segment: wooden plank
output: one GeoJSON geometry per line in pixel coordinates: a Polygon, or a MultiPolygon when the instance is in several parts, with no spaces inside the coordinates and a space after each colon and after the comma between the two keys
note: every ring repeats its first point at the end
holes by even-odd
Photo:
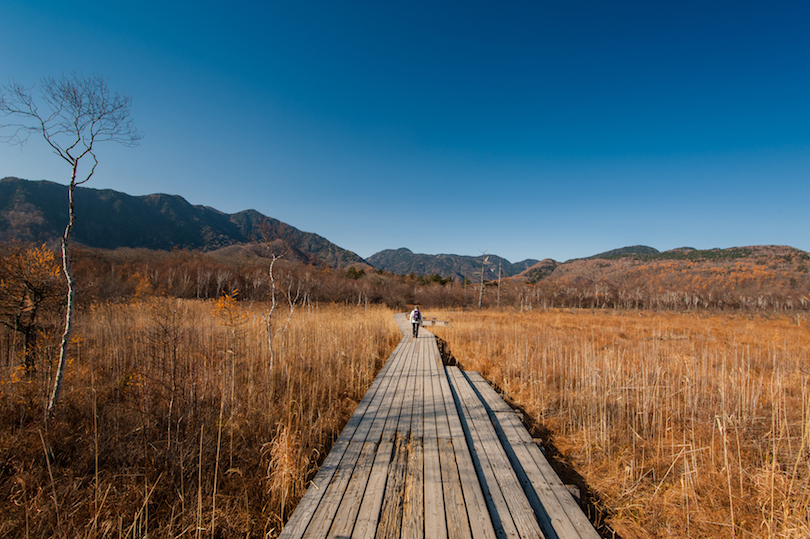
{"type": "MultiPolygon", "coordinates": [[[[481,444],[482,452],[474,451],[474,457],[480,457],[489,461],[493,473],[515,526],[516,530],[520,537],[539,537],[542,533],[532,508],[510,460],[500,442],[494,426],[483,403],[466,378],[460,371],[456,371],[453,381],[458,382],[459,390],[481,444]]],[[[509,520],[504,515],[501,520],[505,523],[509,520]]]]}
{"type": "Polygon", "coordinates": [[[423,472],[424,461],[423,442],[423,408],[424,404],[422,363],[423,355],[423,348],[422,343],[425,339],[416,341],[412,358],[412,368],[409,385],[407,390],[411,398],[410,415],[410,429],[408,435],[409,446],[405,485],[403,496],[403,508],[401,536],[410,539],[422,539],[424,535],[424,495],[423,472]]]}
{"type": "Polygon", "coordinates": [[[428,339],[420,339],[415,350],[414,365],[413,403],[411,417],[410,448],[403,511],[403,522],[402,537],[410,539],[422,539],[425,535],[424,460],[424,434],[425,380],[427,376],[426,356],[428,339]]]}
{"type": "Polygon", "coordinates": [[[406,438],[398,434],[394,446],[394,454],[389,468],[388,479],[385,490],[376,535],[376,539],[399,539],[402,526],[402,518],[404,494],[409,450],[409,444],[406,438]]]}
{"type": "Polygon", "coordinates": [[[411,439],[410,444],[410,449],[408,453],[408,461],[403,501],[403,509],[401,535],[402,539],[422,539],[426,536],[425,528],[424,477],[423,473],[424,467],[424,452],[421,440],[411,439]]]}
{"type": "Polygon", "coordinates": [[[413,348],[413,341],[406,336],[403,340],[409,340],[408,344],[404,347],[402,368],[393,379],[392,387],[395,387],[387,418],[381,431],[380,442],[370,476],[364,497],[358,512],[356,525],[352,537],[371,539],[375,536],[383,505],[383,502],[389,481],[389,471],[394,455],[395,439],[407,386],[408,380],[407,373],[413,348]]]}
{"type": "MultiPolygon", "coordinates": [[[[437,360],[436,364],[436,375],[433,379],[434,402],[437,433],[440,469],[442,480],[442,489],[448,539],[467,539],[472,538],[472,534],[455,454],[455,450],[450,433],[448,413],[455,413],[455,408],[451,397],[449,409],[444,388],[447,384],[446,373],[444,368],[437,360]]],[[[435,359],[439,354],[435,339],[430,339],[430,350],[435,359]]]]}
{"type": "Polygon", "coordinates": [[[351,441],[344,456],[344,460],[353,464],[339,466],[330,483],[312,518],[303,535],[304,539],[319,539],[326,537],[339,504],[351,477],[354,465],[359,457],[364,444],[357,441],[351,441]]]}
{"type": "MultiPolygon", "coordinates": [[[[381,390],[377,392],[358,425],[347,450],[343,457],[337,470],[327,488],[303,536],[307,539],[318,539],[326,537],[335,520],[350,483],[357,492],[350,492],[350,497],[361,497],[370,471],[370,465],[366,468],[356,469],[363,448],[366,444],[366,437],[370,430],[373,423],[379,422],[378,415],[388,412],[382,406],[393,378],[388,376],[384,376],[379,386],[381,390]],[[355,482],[351,481],[354,476],[355,482]]],[[[356,511],[350,509],[347,515],[351,517],[353,523],[356,511]]],[[[397,369],[405,357],[404,355],[393,369],[397,369]]],[[[349,526],[351,523],[341,523],[340,526],[349,526]]]]}
{"type": "Polygon", "coordinates": [[[407,360],[407,368],[403,374],[406,378],[405,394],[402,403],[402,408],[396,430],[397,436],[401,436],[407,440],[410,436],[415,381],[416,377],[416,362],[418,341],[413,341],[409,344],[407,360]]]}
{"type": "MultiPolygon", "coordinates": [[[[413,490],[414,485],[409,482],[411,474],[416,471],[410,468],[417,465],[416,461],[412,461],[414,441],[412,437],[412,428],[416,421],[415,406],[416,388],[418,381],[418,371],[419,341],[415,340],[409,350],[405,390],[396,432],[396,439],[395,456],[389,469],[389,478],[385,491],[380,521],[377,531],[378,537],[398,537],[403,529],[406,497],[406,489],[413,490]]],[[[408,509],[411,519],[416,510],[412,507],[408,509]]],[[[421,471],[418,476],[421,482],[421,471]]],[[[416,502],[416,500],[410,499],[408,501],[416,502]]]]}
{"type": "Polygon", "coordinates": [[[555,533],[561,537],[580,537],[596,539],[599,535],[546,459],[524,427],[519,415],[510,408],[498,412],[494,409],[503,410],[504,402],[487,382],[475,372],[471,377],[475,389],[487,405],[490,417],[513,467],[518,476],[537,517],[546,534],[555,533]]]}
{"type": "Polygon", "coordinates": [[[468,539],[473,537],[470,525],[455,456],[455,450],[451,438],[440,438],[438,441],[441,471],[443,482],[444,509],[446,514],[447,532],[448,539],[468,539]]]}
{"type": "MultiPolygon", "coordinates": [[[[387,381],[383,383],[385,387],[385,392],[379,402],[371,424],[366,434],[362,452],[352,472],[351,478],[335,515],[328,537],[346,537],[350,535],[353,529],[364,497],[375,459],[375,453],[381,437],[383,427],[388,417],[396,390],[398,375],[407,363],[407,354],[402,354],[398,362],[387,375],[387,381]]],[[[358,427],[356,435],[362,434],[362,427],[358,427]]],[[[374,407],[373,403],[367,413],[372,414],[374,407]]]]}
{"type": "MultiPolygon", "coordinates": [[[[383,434],[385,427],[389,422],[389,418],[394,407],[397,394],[399,390],[398,385],[407,366],[408,362],[408,354],[404,351],[400,355],[398,363],[388,376],[388,384],[381,403],[381,407],[379,413],[377,414],[367,435],[367,440],[377,442],[382,441],[383,434]]],[[[397,410],[393,418],[390,419],[391,423],[395,425],[398,418],[399,411],[397,410]]]]}
{"type": "MultiPolygon", "coordinates": [[[[575,499],[561,481],[536,443],[533,441],[522,444],[532,457],[538,469],[542,474],[571,523],[577,531],[579,537],[591,539],[597,539],[599,535],[575,499]]],[[[526,465],[524,469],[532,467],[526,465]]]]}
{"type": "Polygon", "coordinates": [[[441,469],[438,438],[434,436],[427,436],[424,440],[424,503],[425,513],[424,522],[426,533],[436,539],[447,539],[447,529],[441,469]]]}
{"type": "Polygon", "coordinates": [[[354,527],[355,522],[364,494],[375,458],[377,443],[368,441],[364,444],[358,460],[352,472],[351,477],[343,497],[336,512],[327,536],[331,538],[349,537],[354,527]]]}
{"type": "MultiPolygon", "coordinates": [[[[434,381],[434,399],[436,408],[437,428],[437,435],[439,439],[451,439],[450,427],[447,417],[447,412],[443,382],[446,382],[446,372],[444,367],[439,360],[437,363],[437,375],[434,381]]],[[[435,356],[439,356],[438,348],[434,339],[432,343],[435,352],[435,356]]],[[[452,405],[451,410],[454,410],[454,404],[452,399],[448,402],[452,405]]]]}
{"type": "Polygon", "coordinates": [[[467,441],[486,502],[498,537],[513,539],[520,537],[501,489],[496,478],[487,453],[494,450],[493,443],[484,444],[480,437],[467,405],[467,392],[463,392],[459,386],[465,381],[457,368],[448,368],[448,377],[452,388],[457,396],[459,412],[462,427],[467,437],[467,441]]]}
{"type": "MultiPolygon", "coordinates": [[[[561,537],[580,537],[579,533],[571,521],[566,510],[561,504],[549,480],[559,483],[559,479],[547,478],[537,465],[529,451],[528,445],[519,441],[506,444],[507,452],[516,464],[512,463],[520,477],[535,512],[544,530],[548,534],[554,533],[561,537]]],[[[506,437],[514,439],[518,438],[516,419],[513,414],[499,414],[499,422],[506,437]]],[[[567,496],[573,500],[566,490],[567,496]]]]}
{"type": "Polygon", "coordinates": [[[424,383],[426,375],[426,368],[425,364],[426,348],[424,345],[428,339],[423,339],[417,343],[415,352],[414,365],[413,404],[411,418],[411,439],[421,444],[422,443],[424,427],[424,407],[425,403],[424,392],[424,383]]]}
{"type": "Polygon", "coordinates": [[[437,425],[437,406],[436,399],[440,397],[439,376],[438,364],[435,360],[430,343],[436,340],[426,340],[425,349],[425,357],[426,375],[423,392],[425,401],[424,416],[424,486],[425,530],[430,536],[436,539],[447,539],[447,527],[443,489],[443,480],[442,476],[437,425]]]}
{"type": "Polygon", "coordinates": [[[388,476],[389,465],[392,458],[394,443],[389,441],[384,441],[379,444],[367,485],[366,491],[359,509],[352,537],[362,539],[374,539],[382,506],[383,496],[388,476]]]}
{"type": "Polygon", "coordinates": [[[447,377],[443,375],[440,379],[452,443],[459,475],[472,537],[476,539],[483,538],[495,538],[495,532],[483,493],[475,469],[461,424],[447,377]]]}
{"type": "Polygon", "coordinates": [[[471,371],[465,371],[464,374],[489,409],[494,412],[511,412],[516,413],[482,376],[479,372],[471,371]]]}

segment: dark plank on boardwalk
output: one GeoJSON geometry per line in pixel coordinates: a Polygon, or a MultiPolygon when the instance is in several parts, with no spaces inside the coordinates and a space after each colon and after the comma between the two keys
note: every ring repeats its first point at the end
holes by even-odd
{"type": "Polygon", "coordinates": [[[283,530],[281,538],[320,538],[473,539],[543,537],[598,537],[514,413],[480,376],[443,367],[435,338],[423,329],[416,340],[411,335],[411,326],[401,314],[396,316],[404,336],[366,393],[283,530]]]}

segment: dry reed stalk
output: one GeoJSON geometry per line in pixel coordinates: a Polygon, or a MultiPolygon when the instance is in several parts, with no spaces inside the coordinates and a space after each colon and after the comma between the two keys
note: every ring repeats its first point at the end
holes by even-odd
{"type": "Polygon", "coordinates": [[[59,514],[59,507],[56,490],[56,487],[54,479],[50,462],[50,457],[41,431],[38,431],[39,436],[42,444],[43,451],[45,455],[48,473],[50,480],[50,484],[52,489],[52,493],[57,523],[60,521],[59,514]]]}

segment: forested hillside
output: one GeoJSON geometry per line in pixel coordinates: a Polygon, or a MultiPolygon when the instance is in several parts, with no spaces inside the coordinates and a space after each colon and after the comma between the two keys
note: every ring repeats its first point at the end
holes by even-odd
{"type": "Polygon", "coordinates": [[[530,259],[514,263],[495,255],[466,256],[462,255],[446,254],[431,255],[427,254],[416,254],[406,248],[383,250],[367,258],[370,264],[376,268],[402,275],[412,274],[419,275],[438,275],[460,281],[466,279],[470,281],[480,281],[483,266],[485,280],[492,280],[498,278],[499,267],[503,277],[515,275],[527,269],[539,261],[530,259]],[[486,263],[483,262],[486,257],[486,263]]]}
{"type": "Polygon", "coordinates": [[[657,253],[629,253],[606,257],[575,260],[560,264],[546,261],[512,279],[525,282],[540,295],[553,297],[558,301],[586,306],[599,306],[690,308],[701,307],[762,309],[771,307],[786,308],[805,308],[808,303],[807,295],[810,290],[810,277],[808,270],[809,253],[787,246],[753,246],[724,249],[700,250],[685,248],[657,253]]]}
{"type": "MultiPolygon", "coordinates": [[[[209,251],[229,246],[257,242],[277,242],[277,250],[306,263],[319,262],[335,268],[363,262],[359,255],[335,245],[319,235],[300,231],[294,227],[253,210],[247,210],[234,214],[228,214],[206,206],[192,205],[180,196],[161,194],[133,196],[116,191],[78,187],[75,192],[77,219],[74,234],[75,241],[89,247],[112,249],[123,247],[159,250],[194,249],[209,251]]],[[[15,178],[5,178],[0,181],[0,239],[54,243],[60,238],[68,219],[67,186],[47,181],[28,181],[15,178]]]]}

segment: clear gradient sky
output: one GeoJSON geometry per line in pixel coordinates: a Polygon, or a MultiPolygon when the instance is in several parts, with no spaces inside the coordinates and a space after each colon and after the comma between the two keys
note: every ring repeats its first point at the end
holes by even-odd
{"type": "MultiPolygon", "coordinates": [[[[398,2],[356,1],[231,2],[5,0],[0,3],[0,83],[36,84],[42,76],[74,72],[104,75],[112,88],[133,97],[133,117],[144,138],[136,149],[109,144],[99,147],[100,165],[88,187],[117,189],[134,195],[164,192],[231,213],[250,208],[326,238],[365,257],[386,248],[408,247],[415,252],[476,255],[485,250],[515,262],[528,258],[566,260],[639,243],[663,250],[684,246],[707,248],[781,243],[810,251],[810,2],[616,1],[398,2]]],[[[67,183],[67,167],[34,138],[23,148],[0,145],[0,175],[67,183]]]]}

